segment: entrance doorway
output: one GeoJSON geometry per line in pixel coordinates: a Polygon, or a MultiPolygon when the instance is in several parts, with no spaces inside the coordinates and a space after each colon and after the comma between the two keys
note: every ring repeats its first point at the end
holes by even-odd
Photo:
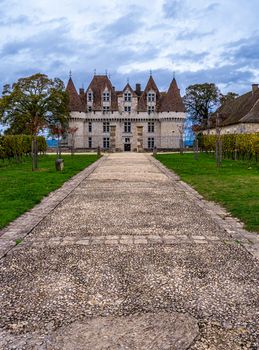
{"type": "Polygon", "coordinates": [[[129,143],[125,143],[124,146],[124,151],[129,152],[131,151],[131,144],[129,143]]]}

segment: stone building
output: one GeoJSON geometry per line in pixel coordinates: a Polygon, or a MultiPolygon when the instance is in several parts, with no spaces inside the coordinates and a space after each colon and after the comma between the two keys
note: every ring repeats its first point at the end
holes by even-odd
{"type": "Polygon", "coordinates": [[[128,82],[122,91],[117,91],[112,84],[109,78],[105,75],[95,75],[85,92],[81,87],[78,94],[71,77],[67,85],[70,101],[70,117],[69,126],[76,131],[72,142],[72,136],[69,136],[68,143],[73,142],[76,149],[95,149],[99,147],[104,150],[117,151],[138,151],[151,150],[155,148],[163,150],[177,149],[181,146],[183,131],[183,126],[185,119],[185,108],[175,79],[173,79],[167,92],[160,92],[152,76],[151,75],[144,90],[141,90],[141,85],[137,83],[134,90],[128,82]]]}
{"type": "Polygon", "coordinates": [[[207,131],[211,134],[216,134],[216,120],[217,114],[219,117],[219,127],[221,131],[221,134],[248,133],[254,133],[259,132],[259,89],[258,84],[253,84],[252,89],[248,92],[232,100],[226,102],[214,113],[210,119],[209,123],[209,127],[207,131]]]}

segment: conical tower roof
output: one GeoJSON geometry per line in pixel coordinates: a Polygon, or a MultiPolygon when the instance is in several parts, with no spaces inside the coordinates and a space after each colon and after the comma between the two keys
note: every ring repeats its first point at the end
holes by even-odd
{"type": "Polygon", "coordinates": [[[70,76],[66,89],[69,95],[69,110],[72,111],[77,111],[81,112],[84,110],[83,107],[82,102],[73,82],[71,77],[70,76]]]}
{"type": "Polygon", "coordinates": [[[175,78],[174,77],[167,92],[165,95],[161,103],[161,111],[168,111],[181,112],[185,112],[185,107],[182,98],[180,94],[180,89],[179,89],[175,78]]]}

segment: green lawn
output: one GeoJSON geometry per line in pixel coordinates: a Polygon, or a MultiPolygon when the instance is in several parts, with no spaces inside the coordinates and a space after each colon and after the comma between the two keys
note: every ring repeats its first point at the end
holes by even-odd
{"type": "Polygon", "coordinates": [[[215,160],[212,155],[200,154],[198,161],[194,160],[193,154],[159,154],[155,157],[169,168],[175,171],[181,178],[192,186],[201,194],[206,198],[222,204],[232,215],[241,219],[245,224],[247,230],[259,232],[259,164],[244,162],[240,161],[224,160],[221,169],[216,169],[215,160]]]}
{"type": "Polygon", "coordinates": [[[39,162],[39,170],[35,172],[31,172],[31,160],[27,159],[20,163],[4,161],[6,162],[0,161],[0,228],[2,228],[10,222],[41,201],[42,198],[52,191],[58,188],[67,180],[77,173],[97,160],[97,155],[76,155],[72,156],[68,155],[62,155],[65,166],[63,172],[57,172],[55,169],[55,155],[45,155],[40,157],[39,162]]]}

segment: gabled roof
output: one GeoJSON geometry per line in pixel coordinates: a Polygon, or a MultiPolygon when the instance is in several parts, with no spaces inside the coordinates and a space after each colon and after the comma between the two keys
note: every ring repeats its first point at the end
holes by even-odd
{"type": "Polygon", "coordinates": [[[178,88],[177,83],[175,78],[174,78],[171,83],[167,93],[162,97],[160,111],[169,112],[167,111],[181,112],[185,112],[185,107],[182,99],[180,94],[180,90],[178,88]]]}
{"type": "Polygon", "coordinates": [[[139,103],[139,111],[146,111],[147,109],[147,93],[151,90],[155,91],[156,95],[156,100],[157,110],[159,109],[160,93],[152,76],[151,75],[146,86],[140,98],[139,103]]]}
{"type": "Polygon", "coordinates": [[[107,88],[110,91],[111,95],[111,110],[117,110],[117,102],[116,93],[109,78],[105,75],[95,75],[92,80],[87,90],[91,89],[93,93],[93,109],[96,110],[102,110],[102,95],[103,91],[107,88]]]}
{"type": "Polygon", "coordinates": [[[240,120],[240,122],[245,123],[259,123],[259,95],[257,101],[254,105],[250,112],[240,120]]]}
{"type": "Polygon", "coordinates": [[[78,94],[74,84],[71,77],[70,76],[66,89],[69,95],[69,110],[72,111],[77,111],[81,112],[84,111],[84,110],[81,99],[78,94]]]}
{"type": "Polygon", "coordinates": [[[135,98],[137,95],[130,85],[131,84],[127,83],[122,92],[123,93],[127,90],[131,91],[132,94],[135,98]]]}
{"type": "Polygon", "coordinates": [[[226,101],[211,117],[212,123],[211,127],[214,127],[216,125],[213,122],[217,113],[220,113],[223,121],[222,121],[221,125],[224,126],[240,123],[259,123],[259,89],[253,92],[251,91],[234,99],[230,101],[226,101]]]}

